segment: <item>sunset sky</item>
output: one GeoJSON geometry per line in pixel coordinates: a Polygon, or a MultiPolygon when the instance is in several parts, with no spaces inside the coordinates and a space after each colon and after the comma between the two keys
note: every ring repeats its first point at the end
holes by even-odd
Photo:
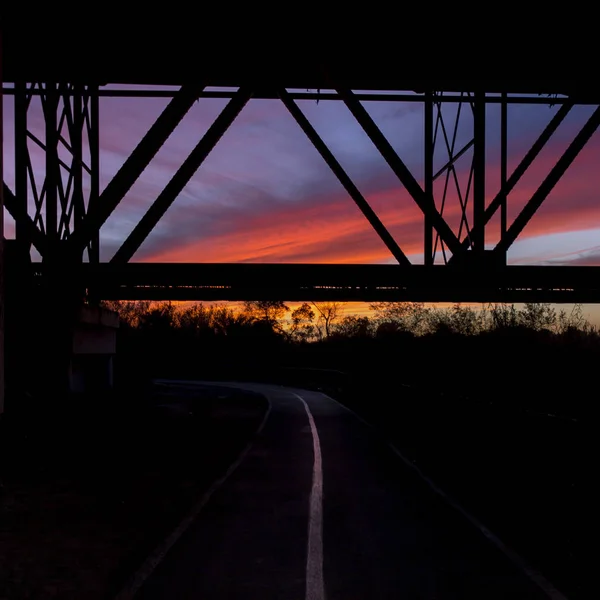
{"type": "MultiPolygon", "coordinates": [[[[282,104],[271,100],[251,100],[134,258],[145,261],[217,262],[301,262],[376,263],[393,262],[393,258],[282,104]]],[[[597,133],[510,251],[509,261],[514,264],[600,265],[600,203],[597,198],[600,180],[600,138],[597,133]]],[[[299,105],[409,257],[416,263],[422,262],[422,218],[420,212],[342,103],[327,101],[299,101],[299,105]]],[[[108,261],[162,189],[227,101],[200,98],[101,231],[101,258],[108,261]]],[[[161,111],[169,99],[102,98],[101,103],[101,189],[108,183],[161,111]]],[[[419,181],[423,178],[423,112],[420,103],[369,102],[364,105],[419,181]]],[[[509,199],[509,224],[591,113],[594,107],[576,107],[509,199]]],[[[509,174],[556,111],[558,107],[521,105],[509,107],[509,174]]],[[[499,188],[499,109],[497,105],[488,107],[488,170],[487,195],[491,199],[499,188]]],[[[4,97],[4,132],[5,180],[14,190],[13,99],[4,97]]],[[[30,128],[43,139],[43,120],[36,104],[30,111],[30,128]]],[[[463,182],[467,180],[470,152],[456,164],[463,182]]],[[[457,223],[458,203],[452,195],[447,211],[451,223],[457,223]]],[[[466,141],[472,121],[467,118],[459,139],[466,141]]],[[[436,169],[448,159],[440,143],[436,169]]],[[[35,169],[41,176],[44,167],[39,154],[34,157],[35,169]]],[[[13,236],[14,224],[7,215],[5,236],[13,236]]],[[[451,130],[454,105],[447,106],[447,127],[451,130]]],[[[487,241],[497,242],[497,234],[490,233],[487,241]]]]}

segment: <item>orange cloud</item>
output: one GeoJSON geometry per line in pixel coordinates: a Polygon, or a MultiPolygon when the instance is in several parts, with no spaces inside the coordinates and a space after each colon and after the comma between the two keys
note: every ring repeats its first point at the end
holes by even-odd
{"type": "MultiPolygon", "coordinates": [[[[308,206],[296,205],[289,208],[279,204],[272,213],[261,213],[237,223],[233,231],[215,236],[208,236],[195,242],[158,254],[147,256],[144,262],[276,262],[354,263],[385,262],[391,258],[390,253],[353,202],[340,194],[333,198],[322,198],[308,206]]],[[[390,230],[403,233],[401,245],[406,253],[420,252],[418,229],[419,213],[405,193],[399,194],[395,189],[378,193],[373,200],[386,204],[386,209],[379,214],[390,230]],[[398,208],[390,208],[390,198],[398,208]]]]}

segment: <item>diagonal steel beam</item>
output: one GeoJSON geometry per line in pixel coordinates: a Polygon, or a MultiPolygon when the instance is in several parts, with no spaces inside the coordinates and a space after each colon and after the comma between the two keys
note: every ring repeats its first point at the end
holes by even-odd
{"type": "Polygon", "coordinates": [[[45,255],[46,242],[45,237],[35,224],[25,209],[17,200],[15,196],[8,186],[3,181],[4,204],[9,213],[15,221],[16,225],[23,230],[26,236],[32,243],[41,256],[45,255]]]}
{"type": "MultiPolygon", "coordinates": [[[[485,211],[484,218],[484,226],[488,224],[496,212],[502,205],[504,200],[515,187],[540,153],[569,113],[574,104],[570,103],[561,106],[552,119],[526,154],[507,181],[505,185],[489,204],[485,211]]],[[[461,242],[461,252],[468,250],[472,239],[468,237],[461,242]]]]}
{"type": "Polygon", "coordinates": [[[518,237],[555,186],[596,131],[600,125],[600,107],[598,107],[577,135],[536,191],[513,223],[508,229],[494,250],[496,252],[506,252],[518,237]]]}
{"type": "Polygon", "coordinates": [[[437,171],[433,176],[433,180],[436,180],[456,163],[474,144],[476,140],[472,139],[456,154],[452,156],[446,164],[437,171]]]}
{"type": "Polygon", "coordinates": [[[110,261],[114,263],[125,263],[130,260],[156,225],[178,196],[247,103],[252,98],[252,89],[248,87],[242,87],[236,93],[219,115],[152,205],[110,261]]]}
{"type": "Polygon", "coordinates": [[[401,159],[365,109],[354,95],[352,91],[336,87],[336,91],[387,163],[414,200],[430,223],[437,231],[442,239],[453,254],[460,251],[460,242],[450,227],[437,210],[433,197],[426,194],[408,168],[401,159]]]}
{"type": "Polygon", "coordinates": [[[69,249],[78,254],[83,251],[93,238],[95,232],[99,231],[103,225],[168,138],[198,98],[204,86],[188,85],[182,87],[173,98],[107,186],[68,241],[69,249]]]}
{"type": "Polygon", "coordinates": [[[371,207],[324,142],[286,90],[281,88],[279,95],[282,102],[329,167],[352,198],[386,246],[399,263],[404,266],[411,266],[411,262],[385,227],[371,207]]]}

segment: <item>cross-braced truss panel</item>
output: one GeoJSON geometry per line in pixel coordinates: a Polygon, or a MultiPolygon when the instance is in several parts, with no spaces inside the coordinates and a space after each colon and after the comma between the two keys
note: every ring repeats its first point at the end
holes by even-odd
{"type": "MultiPolygon", "coordinates": [[[[99,231],[195,102],[204,97],[228,97],[227,104],[115,254],[110,263],[126,270],[104,270],[103,274],[118,274],[121,290],[128,263],[248,102],[257,97],[280,100],[388,249],[408,284],[380,285],[373,279],[376,289],[398,289],[401,296],[412,285],[411,297],[443,299],[440,290],[452,290],[447,281],[456,281],[466,297],[469,277],[474,281],[484,272],[497,274],[498,289],[487,279],[487,287],[477,296],[498,295],[498,290],[515,283],[505,277],[507,252],[600,125],[600,106],[596,109],[513,221],[506,220],[509,196],[573,107],[574,101],[567,97],[514,96],[508,93],[422,91],[418,93],[398,93],[356,92],[329,78],[327,90],[302,91],[276,87],[257,87],[248,83],[234,90],[210,90],[202,82],[184,85],[180,89],[132,90],[130,96],[169,96],[171,100],[103,191],[99,192],[99,105],[101,96],[128,96],[128,90],[110,90],[82,84],[20,83],[4,91],[15,98],[15,190],[4,187],[6,207],[16,221],[17,239],[35,247],[47,263],[68,260],[71,265],[82,261],[98,262],[99,231]],[[402,248],[402,241],[392,235],[295,101],[306,98],[343,103],[363,130],[422,215],[424,236],[423,259],[426,276],[407,275],[416,266],[402,248]],[[423,104],[424,176],[417,178],[365,109],[366,102],[385,99],[397,102],[419,102],[423,104]],[[556,103],[560,107],[512,172],[507,168],[508,105],[516,103],[556,103]],[[491,102],[500,106],[500,181],[485,180],[490,158],[486,156],[486,108],[491,102]],[[440,267],[469,275],[442,282],[440,267]],[[500,222],[500,232],[490,235],[492,221],[500,222]]],[[[136,285],[152,288],[152,270],[136,274],[136,285]]],[[[357,294],[369,295],[363,284],[356,280],[357,294]]],[[[211,288],[194,282],[196,291],[211,288]]],[[[344,279],[344,286],[352,288],[352,281],[344,279]]],[[[175,287],[186,283],[175,278],[175,287]]],[[[227,289],[226,282],[216,287],[227,289]]],[[[462,291],[449,293],[454,298],[462,291]]],[[[578,274],[577,285],[584,280],[578,274]]],[[[279,296],[273,290],[266,295],[279,296]]],[[[544,286],[550,285],[544,275],[544,286]]]]}

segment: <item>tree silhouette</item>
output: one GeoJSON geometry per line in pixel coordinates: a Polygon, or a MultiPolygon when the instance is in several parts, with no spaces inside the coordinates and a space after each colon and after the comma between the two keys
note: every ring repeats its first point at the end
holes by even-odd
{"type": "Polygon", "coordinates": [[[462,306],[459,302],[449,310],[432,310],[428,312],[429,328],[430,332],[455,334],[462,335],[477,335],[486,329],[487,315],[486,311],[479,311],[467,306],[462,306]]]}
{"type": "Polygon", "coordinates": [[[360,317],[354,315],[350,315],[343,318],[341,322],[334,325],[333,328],[333,334],[335,337],[350,338],[368,338],[373,336],[373,322],[368,317],[364,316],[360,317]]]}
{"type": "Polygon", "coordinates": [[[244,302],[244,311],[257,321],[268,324],[274,331],[280,332],[284,329],[279,321],[289,311],[289,307],[282,301],[248,301],[244,302]]]}
{"type": "Polygon", "coordinates": [[[331,334],[333,325],[338,318],[341,312],[341,304],[337,302],[321,303],[318,304],[313,302],[313,306],[317,309],[319,315],[317,323],[317,328],[320,339],[329,338],[331,334]]]}
{"type": "Polygon", "coordinates": [[[428,332],[430,328],[432,317],[432,309],[426,308],[424,303],[414,302],[392,302],[384,303],[374,303],[370,305],[371,310],[375,312],[375,320],[378,327],[383,332],[399,331],[406,332],[410,332],[416,335],[428,332]]]}
{"type": "Polygon", "coordinates": [[[304,303],[294,310],[291,315],[291,331],[292,339],[299,342],[309,342],[315,335],[315,327],[313,323],[315,318],[315,314],[311,307],[308,303],[304,303]]]}

